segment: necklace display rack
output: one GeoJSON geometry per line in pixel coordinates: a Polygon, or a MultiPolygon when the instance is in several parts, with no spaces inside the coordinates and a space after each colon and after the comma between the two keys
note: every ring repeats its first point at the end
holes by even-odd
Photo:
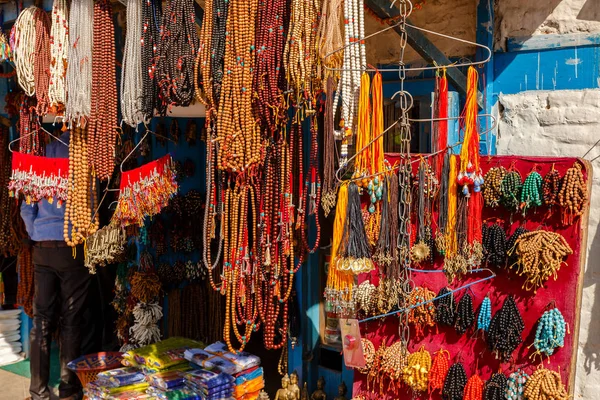
{"type": "MultiPolygon", "coordinates": [[[[410,311],[443,298],[468,290],[473,300],[473,308],[477,310],[484,299],[487,303],[486,308],[496,312],[508,294],[517,296],[517,306],[524,317],[525,327],[522,338],[526,338],[535,327],[544,307],[559,293],[569,292],[572,300],[560,307],[564,312],[564,322],[578,328],[579,317],[576,311],[581,300],[582,266],[585,259],[585,242],[587,227],[588,210],[582,211],[584,215],[572,225],[564,226],[555,218],[550,222],[545,221],[540,212],[534,209],[531,215],[515,215],[506,211],[503,227],[510,233],[519,227],[527,225],[534,229],[542,225],[552,225],[570,243],[574,253],[566,258],[566,264],[570,267],[561,269],[561,278],[555,281],[547,281],[544,287],[540,288],[531,302],[523,299],[522,281],[508,274],[506,270],[488,267],[470,268],[459,284],[432,299],[412,304],[399,300],[398,309],[360,319],[362,336],[377,347],[384,344],[388,347],[398,339],[411,351],[416,351],[423,341],[410,341],[414,334],[409,326],[407,317],[410,311]],[[479,273],[487,273],[486,277],[474,278],[479,273]]],[[[365,41],[385,31],[400,27],[401,56],[398,68],[378,70],[363,64],[357,70],[344,64],[342,68],[329,68],[327,62],[324,67],[341,75],[340,82],[344,82],[344,74],[386,71],[399,72],[400,90],[392,97],[398,101],[401,110],[399,119],[380,133],[374,132],[373,138],[348,158],[346,146],[347,138],[343,130],[336,132],[335,138],[342,141],[342,151],[339,155],[339,167],[335,173],[335,180],[343,187],[350,183],[382,176],[381,171],[374,174],[343,178],[361,153],[371,150],[378,139],[396,129],[403,143],[410,140],[410,124],[414,122],[430,122],[437,123],[466,117],[417,119],[408,118],[408,112],[413,104],[413,97],[403,89],[407,71],[441,70],[454,67],[480,65],[490,60],[491,49],[476,43],[466,42],[486,51],[488,55],[484,60],[454,65],[412,68],[407,67],[403,61],[407,27],[463,42],[466,41],[409,25],[406,20],[412,8],[410,1],[399,1],[400,14],[396,23],[371,35],[357,38],[326,55],[325,60],[340,51],[345,53],[354,46],[364,45],[365,41]]],[[[488,378],[500,369],[507,376],[518,367],[530,374],[535,370],[528,357],[525,344],[520,345],[514,353],[510,365],[497,359],[485,349],[485,342],[476,338],[477,322],[463,336],[452,330],[439,332],[425,337],[428,349],[433,352],[442,349],[450,351],[451,361],[466,348],[472,348],[471,357],[461,356],[468,377],[473,374],[488,378]],[[476,371],[472,367],[486,365],[476,371]]],[[[413,268],[407,256],[403,257],[400,253],[401,285],[405,297],[416,287],[423,285],[437,292],[448,285],[438,258],[431,269],[413,268]]],[[[464,144],[460,142],[418,157],[409,153],[409,147],[405,146],[401,153],[386,155],[388,173],[397,171],[400,178],[407,173],[416,173],[414,166],[422,160],[453,152],[454,147],[464,144]]],[[[565,340],[565,346],[549,360],[548,369],[558,371],[571,393],[573,389],[574,365],[576,357],[577,328],[571,338],[565,340]]],[[[368,398],[373,396],[365,376],[355,373],[354,394],[368,398]]],[[[522,158],[515,162],[527,165],[542,165],[544,173],[551,163],[553,171],[556,167],[557,159],[538,158],[534,160],[522,158]]],[[[582,163],[589,187],[591,170],[585,161],[574,159],[559,159],[561,173],[574,164],[582,163]]],[[[489,157],[480,163],[484,173],[492,167],[513,162],[509,157],[489,157]]],[[[380,278],[376,272],[359,275],[356,284],[370,281],[376,285],[380,278]]],[[[493,122],[491,128],[476,135],[482,136],[497,129],[497,120],[494,115],[480,114],[475,118],[490,118],[493,122]]],[[[400,229],[399,244],[406,237],[410,237],[410,228],[400,229]]],[[[485,208],[483,218],[498,212],[485,208]]],[[[343,107],[348,100],[344,98],[342,89],[341,102],[343,107]]],[[[410,202],[404,208],[410,213],[410,202]]],[[[532,170],[524,166],[519,171],[532,170]]],[[[479,325],[486,327],[486,322],[482,321],[479,325]]]]}

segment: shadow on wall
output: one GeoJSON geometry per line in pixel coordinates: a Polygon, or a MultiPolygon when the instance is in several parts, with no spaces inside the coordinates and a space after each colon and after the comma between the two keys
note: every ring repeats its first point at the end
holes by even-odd
{"type": "Polygon", "coordinates": [[[594,21],[600,21],[600,2],[597,0],[587,0],[577,17],[577,19],[581,20],[594,21]]]}
{"type": "MultiPolygon", "coordinates": [[[[592,306],[590,322],[588,328],[589,335],[597,335],[600,331],[600,318],[596,317],[600,315],[600,272],[596,266],[597,264],[592,260],[597,260],[600,255],[600,229],[598,229],[595,235],[588,244],[589,251],[588,256],[588,263],[593,262],[589,264],[584,276],[584,288],[595,286],[594,301],[592,306]]],[[[600,371],[600,348],[598,348],[597,341],[588,339],[583,348],[583,352],[585,356],[584,368],[587,375],[600,371]]],[[[600,171],[597,170],[593,172],[597,175],[600,171]]],[[[577,363],[581,366],[581,361],[577,363]]],[[[593,190],[591,195],[594,196],[593,190]]]]}

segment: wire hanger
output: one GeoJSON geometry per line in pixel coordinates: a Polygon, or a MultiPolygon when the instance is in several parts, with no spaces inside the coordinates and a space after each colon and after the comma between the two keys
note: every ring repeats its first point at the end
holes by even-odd
{"type": "MultiPolygon", "coordinates": [[[[368,148],[376,141],[397,125],[402,119],[398,119],[381,133],[374,138],[362,148],[345,161],[345,163],[338,168],[335,175],[337,181],[340,182],[349,181],[349,182],[372,177],[385,173],[385,171],[370,175],[362,176],[348,180],[342,180],[340,176],[340,172],[344,171],[355,158],[368,148]]],[[[480,133],[479,136],[483,136],[497,128],[498,120],[493,114],[479,114],[479,118],[484,117],[493,119],[493,123],[492,127],[480,133]]],[[[408,118],[408,122],[423,122],[447,120],[454,120],[465,119],[464,115],[459,117],[438,118],[422,119],[414,119],[408,118]]],[[[422,156],[424,159],[429,158],[462,144],[462,141],[449,146],[448,147],[436,152],[427,154],[422,156]]],[[[394,166],[386,172],[399,168],[399,166],[394,166]]],[[[415,163],[420,160],[414,160],[410,163],[415,163]]]]}
{"type": "Polygon", "coordinates": [[[146,138],[151,132],[149,129],[147,129],[144,135],[140,140],[134,147],[126,156],[122,161],[120,165],[120,172],[123,173],[123,166],[124,164],[127,160],[139,147],[146,138]]]}
{"type": "MultiPolygon", "coordinates": [[[[37,133],[39,132],[37,131],[33,131],[23,136],[19,136],[18,138],[13,140],[9,142],[8,146],[8,150],[12,153],[14,153],[14,151],[11,147],[13,143],[19,142],[24,139],[28,137],[37,133]]],[[[69,147],[67,143],[66,143],[58,137],[51,133],[45,129],[43,127],[39,120],[38,121],[38,128],[56,140],[64,145],[64,146],[69,147]]]]}
{"type": "MultiPolygon", "coordinates": [[[[493,53],[489,47],[475,42],[459,38],[419,27],[402,20],[402,15],[398,15],[399,21],[389,26],[378,31],[353,41],[327,54],[324,58],[325,61],[329,58],[337,53],[357,44],[365,43],[364,41],[387,31],[403,25],[409,28],[434,35],[440,37],[456,41],[480,48],[487,52],[487,56],[484,60],[464,62],[454,63],[447,65],[441,65],[422,67],[406,67],[402,69],[405,71],[420,71],[435,70],[441,68],[476,66],[490,62],[493,53]]],[[[328,67],[326,61],[323,66],[330,71],[348,71],[353,72],[357,71],[364,72],[394,72],[399,71],[399,68],[393,68],[377,69],[367,67],[358,69],[342,68],[332,68],[328,67]]],[[[413,7],[411,0],[406,0],[410,6],[405,16],[409,16],[412,13],[413,7]]]]}

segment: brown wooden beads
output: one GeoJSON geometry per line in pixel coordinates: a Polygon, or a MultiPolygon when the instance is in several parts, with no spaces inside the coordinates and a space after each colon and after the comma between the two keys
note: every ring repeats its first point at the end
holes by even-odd
{"type": "Polygon", "coordinates": [[[527,381],[525,386],[524,397],[529,400],[568,400],[569,396],[558,372],[539,367],[527,381]]]}
{"type": "Polygon", "coordinates": [[[588,198],[588,192],[586,183],[582,171],[582,165],[579,163],[575,163],[574,166],[568,169],[563,179],[558,197],[559,203],[562,209],[562,220],[564,225],[571,225],[579,217],[583,215],[588,198]]]}

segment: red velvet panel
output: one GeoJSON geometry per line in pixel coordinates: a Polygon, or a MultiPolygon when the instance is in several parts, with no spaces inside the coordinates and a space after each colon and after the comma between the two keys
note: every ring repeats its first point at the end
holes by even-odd
{"type": "MultiPolygon", "coordinates": [[[[471,287],[474,307],[477,313],[480,305],[487,293],[491,298],[493,315],[499,310],[508,295],[514,295],[525,323],[524,342],[513,354],[515,364],[501,363],[488,349],[487,344],[481,334],[474,336],[473,332],[476,326],[463,335],[459,335],[450,327],[433,328],[423,339],[414,339],[415,332],[412,328],[409,351],[417,351],[423,344],[432,354],[442,348],[450,351],[452,363],[458,360],[463,363],[468,376],[472,375],[479,365],[481,379],[488,380],[492,373],[501,370],[507,375],[518,368],[523,368],[530,374],[540,363],[540,357],[530,358],[535,349],[529,347],[533,342],[537,322],[550,302],[554,300],[572,330],[575,325],[577,314],[578,281],[581,271],[580,258],[581,232],[580,219],[573,226],[561,227],[559,211],[555,212],[551,218],[547,217],[548,208],[543,206],[535,210],[530,210],[525,218],[521,215],[512,215],[503,208],[495,209],[484,208],[483,219],[500,217],[504,222],[505,230],[510,234],[522,223],[531,231],[540,227],[557,232],[563,235],[573,250],[573,254],[566,259],[567,264],[561,267],[556,281],[550,279],[544,287],[537,290],[537,294],[522,289],[523,279],[513,271],[494,269],[498,277],[471,287]]],[[[494,166],[501,165],[508,168],[513,162],[524,179],[536,164],[542,177],[554,166],[562,174],[578,160],[573,158],[526,157],[499,156],[495,157],[482,157],[481,164],[484,173],[494,166]]],[[[399,340],[397,317],[385,318],[361,324],[361,335],[371,340],[377,348],[382,341],[389,345],[399,340]]],[[[565,339],[565,346],[557,351],[549,359],[544,359],[544,366],[555,370],[560,369],[563,382],[568,388],[569,371],[576,366],[571,365],[572,355],[577,349],[573,347],[573,331],[565,339]]],[[[355,372],[354,394],[370,394],[370,398],[402,399],[412,397],[412,392],[403,388],[396,394],[389,392],[380,395],[378,388],[375,393],[366,392],[366,376],[355,372]]],[[[412,272],[412,278],[415,286],[425,286],[437,293],[443,287],[448,285],[444,273],[426,273],[412,272]]],[[[454,289],[489,275],[486,271],[455,282],[450,287],[454,289]]],[[[443,260],[437,254],[434,269],[441,269],[443,260]]],[[[387,158],[393,165],[398,159],[398,155],[388,154],[387,158]]],[[[457,302],[466,291],[454,294],[457,302]]],[[[429,399],[429,393],[416,398],[429,399]]],[[[419,163],[413,163],[415,172],[419,163]]],[[[431,399],[440,399],[438,394],[431,399]]],[[[358,281],[366,279],[363,275],[358,281]]],[[[388,386],[387,380],[383,388],[388,386]]]]}

